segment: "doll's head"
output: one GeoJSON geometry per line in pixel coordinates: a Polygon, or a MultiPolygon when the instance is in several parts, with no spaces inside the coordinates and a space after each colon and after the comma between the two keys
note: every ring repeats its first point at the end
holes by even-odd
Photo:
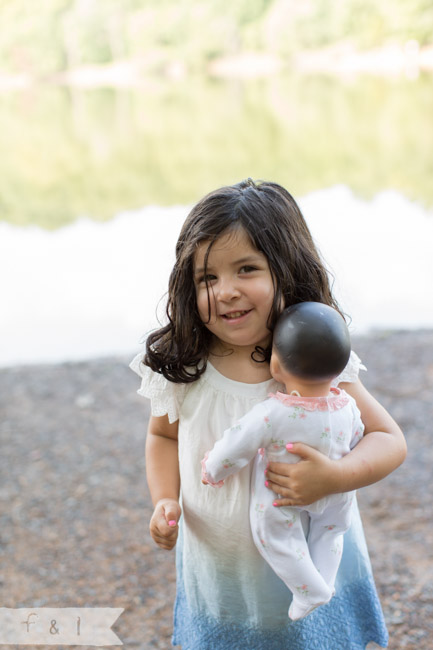
{"type": "Polygon", "coordinates": [[[333,307],[317,302],[302,302],[286,308],[279,317],[273,333],[273,354],[277,356],[281,369],[307,383],[314,383],[330,381],[342,372],[348,361],[351,349],[349,331],[343,318],[333,307]]]}

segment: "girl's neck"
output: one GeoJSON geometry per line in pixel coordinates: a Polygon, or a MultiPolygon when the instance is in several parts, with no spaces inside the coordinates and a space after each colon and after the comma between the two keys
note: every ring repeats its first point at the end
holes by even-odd
{"type": "MultiPolygon", "coordinates": [[[[268,380],[272,378],[268,363],[255,361],[251,356],[255,350],[255,346],[233,346],[228,349],[221,345],[216,341],[211,348],[209,355],[209,362],[223,375],[232,380],[250,384],[257,384],[268,380]]],[[[257,352],[255,356],[259,356],[257,352]]]]}

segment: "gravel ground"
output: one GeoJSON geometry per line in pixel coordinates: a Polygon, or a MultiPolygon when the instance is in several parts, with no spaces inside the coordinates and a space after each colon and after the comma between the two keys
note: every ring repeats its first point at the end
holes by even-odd
{"type": "MultiPolygon", "coordinates": [[[[1,607],[123,607],[125,611],[113,627],[127,648],[170,648],[175,574],[173,554],[155,548],[147,532],[151,506],[145,480],[144,445],[148,411],[147,401],[136,395],[139,380],[128,368],[126,359],[106,359],[87,362],[0,370],[0,434],[2,453],[0,459],[0,571],[1,607]]],[[[430,437],[433,408],[433,331],[377,333],[354,341],[354,347],[370,369],[363,377],[365,384],[393,415],[406,433],[410,453],[404,465],[384,481],[359,491],[359,499],[376,579],[390,633],[390,649],[432,650],[433,644],[433,518],[430,484],[433,453],[430,437]]]]}

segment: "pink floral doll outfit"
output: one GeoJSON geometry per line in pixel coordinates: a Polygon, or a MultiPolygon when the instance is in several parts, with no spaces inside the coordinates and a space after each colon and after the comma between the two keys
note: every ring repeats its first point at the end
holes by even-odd
{"type": "Polygon", "coordinates": [[[343,535],[351,525],[351,509],[354,493],[333,494],[302,508],[273,506],[275,494],[265,486],[262,460],[293,463],[298,461],[300,457],[287,453],[285,447],[288,442],[304,442],[335,460],[347,454],[363,436],[364,426],[354,400],[346,392],[332,387],[329,397],[303,397],[278,392],[254,407],[224,434],[202,461],[202,477],[214,486],[221,487],[225,479],[242,469],[256,456],[251,482],[250,521],[254,543],[260,553],[293,594],[288,616],[293,620],[301,619],[318,606],[329,602],[332,597],[343,548],[343,535]],[[307,519],[302,513],[308,513],[307,519]]]}

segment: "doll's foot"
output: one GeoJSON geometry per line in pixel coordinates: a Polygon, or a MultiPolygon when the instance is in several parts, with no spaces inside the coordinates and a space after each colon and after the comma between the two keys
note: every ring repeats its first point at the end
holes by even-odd
{"type": "Polygon", "coordinates": [[[322,605],[327,604],[332,598],[335,592],[333,589],[328,598],[322,601],[311,603],[307,603],[293,598],[292,602],[289,609],[288,614],[289,618],[294,621],[304,618],[318,607],[322,605]]]}

